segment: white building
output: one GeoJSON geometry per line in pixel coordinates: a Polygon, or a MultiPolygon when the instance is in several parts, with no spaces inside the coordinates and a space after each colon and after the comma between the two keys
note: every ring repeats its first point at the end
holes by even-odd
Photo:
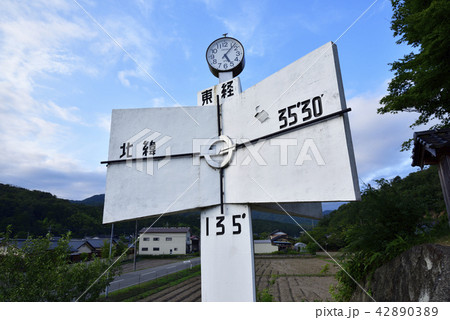
{"type": "Polygon", "coordinates": [[[177,255],[190,253],[191,249],[190,228],[186,227],[181,227],[177,228],[143,228],[140,230],[139,247],[139,255],[155,255],[172,254],[177,255]]]}
{"type": "Polygon", "coordinates": [[[254,253],[257,254],[266,253],[270,253],[278,251],[278,247],[272,244],[271,240],[254,240],[254,253]]]}

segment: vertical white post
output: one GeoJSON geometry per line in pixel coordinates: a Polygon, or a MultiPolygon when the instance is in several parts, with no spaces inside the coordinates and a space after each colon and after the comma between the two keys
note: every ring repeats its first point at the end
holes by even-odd
{"type": "Polygon", "coordinates": [[[246,205],[225,204],[222,215],[220,205],[205,209],[201,213],[201,272],[202,302],[256,302],[253,241],[250,206],[246,205]]]}
{"type": "Polygon", "coordinates": [[[219,84],[230,80],[233,78],[233,72],[219,72],[219,84]]]}

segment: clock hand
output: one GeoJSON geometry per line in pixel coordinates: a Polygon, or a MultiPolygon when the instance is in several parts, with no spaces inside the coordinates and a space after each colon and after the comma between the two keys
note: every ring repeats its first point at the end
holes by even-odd
{"type": "Polygon", "coordinates": [[[230,48],[224,55],[222,58],[222,60],[224,56],[228,61],[228,62],[232,62],[228,59],[227,55],[232,49],[235,45],[237,43],[233,43],[233,44],[230,48]]]}

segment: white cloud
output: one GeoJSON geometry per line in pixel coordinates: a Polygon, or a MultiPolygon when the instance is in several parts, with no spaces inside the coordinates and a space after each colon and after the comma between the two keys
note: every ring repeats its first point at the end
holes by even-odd
{"type": "Polygon", "coordinates": [[[223,24],[228,35],[229,36],[239,39],[245,44],[246,50],[246,54],[250,56],[252,55],[263,56],[265,52],[265,40],[268,36],[262,33],[265,29],[262,23],[264,17],[263,12],[265,7],[265,3],[261,1],[257,5],[252,1],[240,1],[233,10],[229,10],[229,4],[226,2],[205,0],[204,2],[209,11],[212,16],[223,24]],[[260,30],[258,34],[256,34],[256,30],[260,30]]]}
{"type": "Polygon", "coordinates": [[[154,12],[153,11],[154,5],[153,1],[145,0],[134,0],[140,11],[143,16],[148,17],[150,13],[154,12]]]}
{"type": "MultiPolygon", "coordinates": [[[[372,180],[382,178],[391,178],[398,175],[403,176],[408,173],[417,170],[411,166],[411,151],[401,152],[401,144],[405,141],[413,137],[414,130],[409,127],[418,115],[413,113],[383,114],[385,115],[377,114],[377,110],[380,106],[379,101],[385,93],[363,93],[348,100],[347,104],[352,110],[349,114],[356,160],[357,164],[359,177],[366,183],[370,183],[372,180]]],[[[415,128],[416,132],[422,130],[421,128],[415,128]]]]}
{"type": "Polygon", "coordinates": [[[83,57],[75,54],[71,49],[72,44],[91,40],[96,35],[83,22],[76,18],[65,18],[75,8],[68,1],[30,1],[29,2],[3,1],[0,16],[0,85],[0,142],[4,151],[0,160],[0,175],[3,182],[24,181],[25,185],[34,188],[46,179],[41,176],[39,181],[33,181],[31,172],[36,175],[40,171],[52,170],[53,177],[63,173],[80,171],[80,162],[73,156],[71,142],[74,136],[70,125],[83,123],[78,107],[59,105],[50,99],[46,102],[36,93],[37,89],[45,88],[45,81],[62,75],[68,76],[77,71],[92,72],[92,68],[87,67],[83,57]]]}
{"type": "Polygon", "coordinates": [[[126,87],[130,87],[130,82],[127,78],[127,76],[134,75],[134,72],[129,70],[122,70],[124,71],[119,71],[118,76],[120,82],[126,87]]]}
{"type": "Polygon", "coordinates": [[[153,107],[157,108],[170,106],[170,105],[166,100],[164,97],[156,97],[158,98],[153,98],[151,101],[151,107],[153,107]]]}
{"type": "MultiPolygon", "coordinates": [[[[4,0],[0,14],[0,142],[4,151],[0,160],[0,182],[16,184],[33,189],[47,190],[59,196],[76,197],[88,196],[103,189],[105,169],[90,163],[80,154],[92,152],[90,146],[92,135],[103,136],[110,128],[110,115],[101,114],[85,120],[86,112],[76,101],[68,105],[61,102],[66,98],[64,89],[57,89],[51,84],[66,81],[68,86],[73,79],[79,83],[83,76],[98,78],[109,74],[120,64],[125,64],[121,71],[114,71],[124,87],[134,87],[133,80],[147,78],[144,74],[128,56],[71,1],[59,0],[36,0],[23,2],[4,0]],[[85,136],[83,131],[90,131],[85,136]]],[[[102,16],[93,15],[118,42],[149,72],[155,59],[154,42],[151,33],[131,16],[106,13],[102,16]]],[[[147,2],[136,0],[143,14],[150,14],[153,6],[147,2]]],[[[82,98],[81,87],[67,87],[71,93],[78,92],[82,98]]],[[[90,10],[95,10],[96,5],[83,3],[90,10]]]]}
{"type": "Polygon", "coordinates": [[[83,123],[81,119],[77,114],[79,112],[79,108],[75,107],[68,107],[64,108],[57,105],[54,102],[50,101],[47,105],[47,110],[58,118],[65,121],[71,122],[78,123],[82,124],[83,123]]]}
{"type": "Polygon", "coordinates": [[[100,36],[97,42],[93,43],[91,47],[92,51],[101,54],[102,58],[102,65],[111,66],[124,61],[128,63],[132,69],[121,70],[117,74],[119,81],[126,87],[132,87],[131,78],[137,78],[142,80],[151,81],[147,76],[143,70],[151,74],[156,55],[155,48],[159,40],[154,38],[147,28],[137,22],[133,17],[127,16],[122,16],[110,15],[99,22],[107,33],[102,31],[100,36]]]}
{"type": "Polygon", "coordinates": [[[101,128],[103,130],[107,132],[110,132],[111,120],[111,114],[102,114],[97,117],[97,126],[101,128]]]}

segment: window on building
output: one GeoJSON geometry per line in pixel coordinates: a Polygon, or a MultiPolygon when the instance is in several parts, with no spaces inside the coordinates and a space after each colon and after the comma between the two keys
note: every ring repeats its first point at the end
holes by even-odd
{"type": "Polygon", "coordinates": [[[172,237],[166,237],[166,241],[172,241],[172,237]]]}
{"type": "Polygon", "coordinates": [[[153,247],[153,251],[158,251],[161,249],[158,247],[153,247]]]}
{"type": "Polygon", "coordinates": [[[145,237],[144,236],[143,241],[150,241],[150,238],[149,237],[145,237]]]}
{"type": "Polygon", "coordinates": [[[177,251],[178,251],[178,248],[175,248],[172,250],[177,251]]]}
{"type": "Polygon", "coordinates": [[[141,247],[141,251],[148,251],[148,248],[147,247],[143,247],[142,249],[141,247]]]}
{"type": "Polygon", "coordinates": [[[159,237],[155,237],[154,236],[153,241],[159,241],[159,237]]]}

